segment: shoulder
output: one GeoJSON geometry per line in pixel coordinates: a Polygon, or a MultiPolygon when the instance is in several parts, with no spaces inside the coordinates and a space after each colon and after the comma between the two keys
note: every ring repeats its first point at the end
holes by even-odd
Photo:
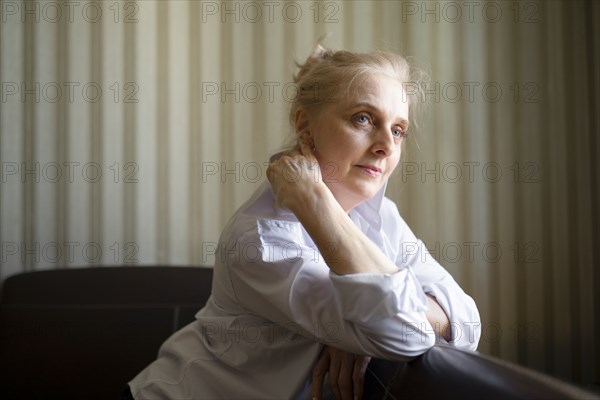
{"type": "Polygon", "coordinates": [[[301,224],[297,221],[281,220],[246,214],[240,214],[233,220],[228,229],[232,234],[230,239],[241,244],[250,243],[256,243],[262,245],[271,245],[277,242],[283,246],[288,243],[303,243],[306,233],[301,224]]]}
{"type": "Polygon", "coordinates": [[[253,195],[234,215],[229,223],[227,228],[235,232],[238,238],[281,238],[302,236],[303,229],[301,224],[296,217],[290,210],[279,207],[275,204],[275,197],[268,182],[264,182],[256,191],[253,195]]]}
{"type": "Polygon", "coordinates": [[[219,244],[220,248],[221,262],[233,255],[240,253],[245,256],[240,259],[247,261],[252,260],[258,261],[257,258],[263,258],[263,261],[277,261],[280,255],[293,254],[303,248],[315,246],[300,223],[291,212],[275,207],[274,200],[270,187],[260,187],[253,197],[235,213],[222,232],[219,244]]]}
{"type": "Polygon", "coordinates": [[[271,228],[276,230],[279,227],[289,227],[299,223],[294,214],[289,210],[277,207],[275,203],[275,197],[268,182],[265,182],[259,186],[251,197],[235,212],[226,225],[223,231],[224,236],[239,237],[247,233],[267,231],[271,228]]]}

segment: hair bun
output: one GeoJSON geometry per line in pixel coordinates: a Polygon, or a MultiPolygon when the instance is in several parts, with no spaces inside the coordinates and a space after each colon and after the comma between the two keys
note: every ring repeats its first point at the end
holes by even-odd
{"type": "Polygon", "coordinates": [[[334,49],[330,49],[323,47],[319,42],[313,49],[311,53],[307,58],[304,63],[296,62],[296,65],[299,69],[297,73],[293,77],[295,83],[299,83],[307,74],[313,67],[321,62],[332,58],[337,51],[334,49]]]}
{"type": "Polygon", "coordinates": [[[310,57],[319,58],[317,59],[326,60],[332,58],[336,51],[336,50],[323,47],[320,43],[318,44],[317,44],[313,51],[313,52],[310,57]]]}

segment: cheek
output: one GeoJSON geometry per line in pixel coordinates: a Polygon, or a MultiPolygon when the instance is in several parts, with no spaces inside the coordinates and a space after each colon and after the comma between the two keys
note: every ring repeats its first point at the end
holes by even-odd
{"type": "Polygon", "coordinates": [[[389,165],[390,169],[390,173],[387,175],[391,175],[395,170],[397,168],[400,161],[401,153],[401,147],[398,151],[397,157],[396,155],[393,160],[390,160],[390,164],[389,165]]]}
{"type": "Polygon", "coordinates": [[[337,183],[339,180],[339,169],[337,166],[337,164],[331,161],[328,161],[320,164],[321,173],[323,182],[327,184],[328,183],[337,183]]]}

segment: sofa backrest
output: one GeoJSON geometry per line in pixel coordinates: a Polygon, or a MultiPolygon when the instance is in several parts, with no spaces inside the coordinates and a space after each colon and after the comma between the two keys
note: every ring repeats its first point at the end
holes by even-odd
{"type": "Polygon", "coordinates": [[[0,304],[0,399],[117,399],[125,384],[154,359],[162,342],[175,331],[193,320],[196,312],[204,305],[210,294],[213,269],[196,267],[138,267],[107,267],[42,271],[11,276],[4,282],[0,304]]]}

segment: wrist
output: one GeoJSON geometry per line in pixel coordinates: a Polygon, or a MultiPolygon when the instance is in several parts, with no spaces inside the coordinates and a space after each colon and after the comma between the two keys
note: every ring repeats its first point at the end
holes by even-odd
{"type": "Polygon", "coordinates": [[[306,190],[299,191],[295,197],[289,201],[288,207],[297,217],[301,222],[306,218],[314,219],[317,216],[325,209],[329,207],[332,201],[335,202],[335,198],[327,186],[322,182],[317,182],[306,190]]]}

